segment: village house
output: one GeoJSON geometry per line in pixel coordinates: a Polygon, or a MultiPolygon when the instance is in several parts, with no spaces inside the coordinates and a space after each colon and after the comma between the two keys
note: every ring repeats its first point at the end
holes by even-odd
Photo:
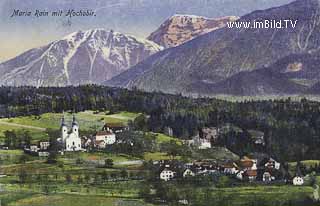
{"type": "Polygon", "coordinates": [[[272,158],[271,158],[265,163],[264,167],[265,165],[265,168],[272,169],[274,169],[279,170],[281,165],[280,163],[276,161],[272,158]]]}
{"type": "Polygon", "coordinates": [[[251,159],[245,156],[240,160],[240,161],[238,165],[239,165],[239,167],[243,170],[257,170],[257,160],[255,159],[251,159]]]}
{"type": "Polygon", "coordinates": [[[30,149],[29,147],[30,152],[38,152],[39,151],[39,147],[36,145],[30,145],[30,149]]]}
{"type": "Polygon", "coordinates": [[[250,130],[248,131],[252,137],[253,143],[257,145],[261,145],[264,146],[265,144],[264,133],[260,131],[254,130],[250,130]]]}
{"type": "Polygon", "coordinates": [[[213,127],[209,127],[211,128],[205,128],[199,129],[199,131],[197,135],[195,136],[190,140],[185,141],[185,145],[186,144],[190,146],[194,146],[201,150],[204,149],[208,149],[212,147],[212,142],[216,141],[216,140],[218,137],[218,129],[213,127]]]}
{"type": "Polygon", "coordinates": [[[304,180],[303,177],[299,176],[297,176],[293,178],[293,185],[298,186],[302,186],[304,184],[304,180]]]}
{"type": "Polygon", "coordinates": [[[237,173],[238,171],[238,166],[234,163],[227,163],[223,165],[224,170],[223,171],[224,174],[233,175],[237,173]]]}
{"type": "Polygon", "coordinates": [[[111,145],[115,143],[116,141],[116,137],[114,133],[110,130],[106,130],[104,131],[100,131],[95,133],[93,140],[94,138],[95,145],[100,145],[101,148],[105,148],[107,144],[108,145],[111,145]]]}
{"type": "Polygon", "coordinates": [[[244,172],[244,177],[247,177],[249,181],[252,181],[256,180],[257,176],[257,170],[248,170],[244,172]]]}
{"type": "Polygon", "coordinates": [[[39,157],[48,157],[50,153],[46,151],[39,151],[38,154],[39,157]]]}
{"type": "Polygon", "coordinates": [[[294,177],[292,181],[293,185],[298,186],[302,186],[304,184],[304,180],[303,176],[299,167],[297,166],[296,176],[294,177]]]}
{"type": "Polygon", "coordinates": [[[236,174],[236,178],[240,180],[246,180],[253,181],[257,179],[258,172],[257,171],[257,160],[255,159],[251,159],[245,156],[236,164],[238,167],[238,169],[235,174],[236,174]]]}
{"type": "Polygon", "coordinates": [[[103,128],[102,131],[109,131],[115,134],[117,134],[125,131],[129,129],[127,126],[122,123],[106,123],[103,128]]]}
{"type": "Polygon", "coordinates": [[[161,171],[160,175],[160,179],[166,181],[168,181],[176,177],[176,173],[172,168],[171,170],[169,165],[165,165],[167,166],[161,171]]]}
{"type": "Polygon", "coordinates": [[[184,178],[189,177],[194,177],[196,175],[196,171],[192,169],[188,168],[184,170],[183,175],[184,178]]]}
{"type": "Polygon", "coordinates": [[[85,147],[88,151],[88,149],[92,149],[93,145],[93,143],[92,138],[89,138],[85,136],[84,135],[81,139],[82,145],[84,149],[85,147]]]}
{"type": "Polygon", "coordinates": [[[44,151],[48,150],[50,146],[50,142],[46,141],[40,141],[39,144],[40,150],[44,151]]]}
{"type": "Polygon", "coordinates": [[[30,147],[26,148],[28,147],[24,148],[24,152],[26,153],[34,156],[45,157],[49,156],[49,152],[45,150],[43,150],[39,147],[36,145],[30,145],[30,147]]]}

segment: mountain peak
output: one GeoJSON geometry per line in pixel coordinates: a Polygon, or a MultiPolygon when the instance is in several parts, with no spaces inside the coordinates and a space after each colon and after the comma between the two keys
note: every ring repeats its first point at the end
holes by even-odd
{"type": "MultiPolygon", "coordinates": [[[[197,94],[213,95],[218,92],[226,92],[230,94],[254,95],[258,94],[263,95],[301,92],[320,81],[318,75],[320,69],[311,65],[318,62],[320,47],[320,0],[298,0],[289,4],[264,10],[258,10],[241,17],[237,22],[254,22],[258,20],[272,20],[277,21],[290,20],[296,23],[294,27],[289,23],[288,28],[245,28],[241,29],[223,28],[214,30],[176,47],[160,52],[135,66],[108,82],[108,85],[142,89],[148,91],[160,91],[170,93],[197,94]],[[302,56],[315,55],[307,61],[301,61],[302,56]]],[[[174,34],[178,32],[182,23],[178,20],[176,24],[169,22],[163,24],[160,29],[149,37],[161,44],[176,42],[174,34]]]]}
{"type": "Polygon", "coordinates": [[[199,36],[212,31],[225,27],[227,22],[234,21],[238,19],[238,17],[232,16],[223,17],[219,18],[209,18],[201,16],[182,14],[176,14],[168,19],[154,32],[147,38],[153,41],[166,48],[178,46],[199,36]]]}
{"type": "Polygon", "coordinates": [[[162,49],[162,47],[153,42],[110,30],[100,29],[92,29],[90,30],[74,32],[64,37],[60,40],[55,41],[43,47],[30,50],[19,56],[4,63],[0,64],[0,84],[5,85],[15,86],[26,85],[24,78],[28,78],[28,85],[37,86],[56,86],[75,85],[93,83],[97,84],[107,80],[120,73],[162,49]]]}

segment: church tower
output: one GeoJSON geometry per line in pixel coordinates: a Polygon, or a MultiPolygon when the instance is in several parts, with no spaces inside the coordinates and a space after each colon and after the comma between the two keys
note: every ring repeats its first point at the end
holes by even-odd
{"type": "Polygon", "coordinates": [[[61,129],[60,127],[61,131],[61,135],[62,141],[65,141],[66,137],[67,139],[68,133],[68,129],[66,124],[65,123],[64,113],[63,116],[61,120],[61,129]]]}
{"type": "Polygon", "coordinates": [[[79,126],[76,120],[75,115],[73,115],[72,128],[72,133],[76,134],[77,137],[79,137],[79,126]]]}

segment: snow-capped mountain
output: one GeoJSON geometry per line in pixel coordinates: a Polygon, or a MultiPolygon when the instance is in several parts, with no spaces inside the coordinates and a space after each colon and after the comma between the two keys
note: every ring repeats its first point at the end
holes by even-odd
{"type": "Polygon", "coordinates": [[[60,40],[51,43],[43,47],[32,49],[6,62],[0,64],[0,85],[19,86],[23,85],[40,86],[57,86],[74,85],[96,83],[98,84],[117,75],[151,55],[161,50],[162,47],[153,42],[112,31],[108,31],[101,29],[93,29],[95,30],[81,31],[73,33],[60,40]]]}
{"type": "Polygon", "coordinates": [[[192,15],[181,15],[177,14],[168,19],[155,31],[147,38],[152,41],[153,41],[166,48],[178,46],[199,36],[221,28],[225,27],[228,22],[236,21],[239,17],[232,16],[228,16],[219,18],[208,18],[200,16],[192,15]]]}

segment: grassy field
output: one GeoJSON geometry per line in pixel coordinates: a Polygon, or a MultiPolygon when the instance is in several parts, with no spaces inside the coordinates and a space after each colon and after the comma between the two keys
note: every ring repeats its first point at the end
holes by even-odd
{"type": "MultiPolygon", "coordinates": [[[[320,164],[320,160],[305,160],[300,162],[307,167],[316,166],[314,165],[320,164]]],[[[289,163],[289,165],[290,167],[294,167],[295,168],[297,164],[297,162],[293,162],[289,163]]]]}
{"type": "MultiPolygon", "coordinates": [[[[117,114],[108,115],[104,113],[95,113],[92,111],[86,111],[84,112],[80,112],[75,114],[76,118],[80,125],[84,129],[96,129],[96,127],[102,127],[106,123],[115,123],[113,122],[122,123],[126,123],[130,120],[134,120],[139,114],[132,113],[126,112],[121,112],[117,114]]],[[[29,116],[6,119],[1,119],[1,121],[22,125],[34,126],[36,127],[45,128],[58,129],[60,126],[60,122],[63,115],[60,113],[46,113],[39,116],[29,116]]],[[[66,124],[71,123],[72,119],[72,113],[65,113],[66,124]]]]}
{"type": "MultiPolygon", "coordinates": [[[[46,113],[39,116],[28,116],[12,118],[9,119],[7,118],[0,119],[0,141],[3,141],[4,133],[5,131],[10,130],[20,131],[24,130],[28,131],[32,137],[33,141],[44,140],[48,138],[48,136],[45,131],[47,129],[59,129],[62,116],[62,113],[46,113]]],[[[83,112],[76,113],[77,120],[80,125],[80,134],[82,130],[101,130],[105,123],[118,123],[127,124],[129,120],[133,120],[141,114],[126,112],[121,112],[116,114],[108,115],[105,113],[98,113],[91,111],[87,111],[83,112]]],[[[70,125],[72,120],[72,113],[65,113],[66,123],[70,125]]]]}
{"type": "Polygon", "coordinates": [[[176,138],[171,137],[161,133],[154,133],[152,134],[156,134],[156,140],[158,144],[166,143],[167,142],[174,141],[179,145],[183,144],[182,143],[181,140],[180,140],[176,138]]]}
{"type": "MultiPolygon", "coordinates": [[[[144,154],[144,158],[146,161],[153,160],[155,161],[160,160],[168,160],[173,158],[169,156],[165,153],[158,152],[150,153],[152,152],[148,152],[144,154]]],[[[179,155],[178,157],[175,157],[175,159],[180,159],[179,155]]]]}
{"type": "Polygon", "coordinates": [[[17,194],[9,193],[0,193],[0,197],[2,201],[3,205],[14,206],[42,206],[46,205],[55,206],[74,206],[72,205],[83,206],[91,205],[98,206],[152,206],[149,204],[147,204],[140,200],[134,199],[117,198],[113,198],[101,196],[90,195],[64,194],[45,195],[41,194],[23,193],[15,193],[17,194]]]}
{"type": "Polygon", "coordinates": [[[312,193],[313,191],[312,187],[295,187],[291,185],[286,186],[267,186],[245,187],[241,187],[218,189],[214,189],[212,194],[218,199],[221,199],[230,203],[235,206],[238,205],[251,205],[255,203],[264,202],[265,206],[269,201],[270,205],[281,205],[285,202],[289,201],[300,200],[310,197],[312,197],[312,193]]]}

